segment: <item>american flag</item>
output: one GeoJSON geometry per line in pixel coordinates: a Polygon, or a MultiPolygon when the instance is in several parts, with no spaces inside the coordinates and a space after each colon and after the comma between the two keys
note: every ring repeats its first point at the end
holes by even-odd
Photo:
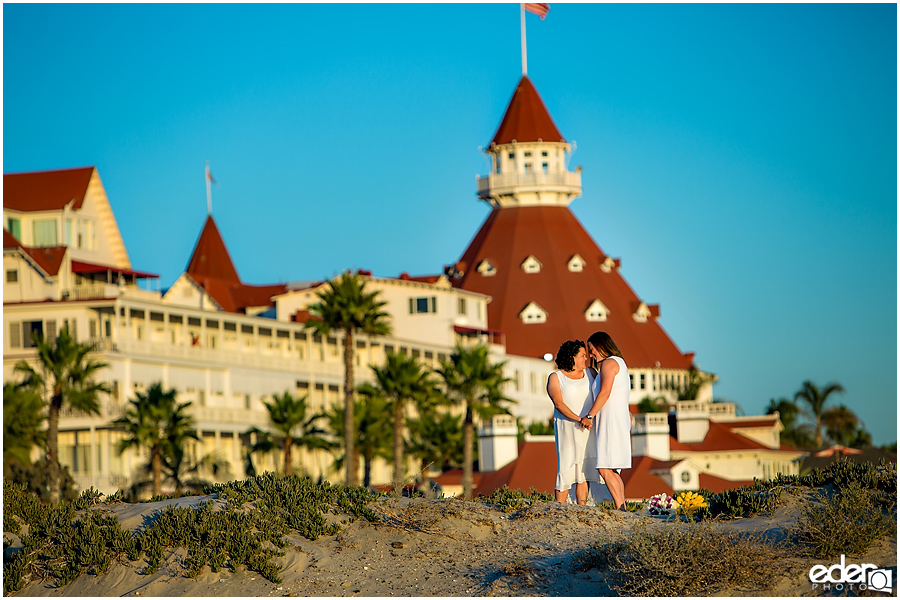
{"type": "Polygon", "coordinates": [[[211,183],[216,185],[216,186],[220,185],[218,183],[212,175],[208,168],[206,172],[206,177],[211,183]]]}
{"type": "Polygon", "coordinates": [[[547,3],[523,3],[523,6],[526,11],[539,15],[542,21],[546,17],[550,9],[550,5],[547,3]]]}

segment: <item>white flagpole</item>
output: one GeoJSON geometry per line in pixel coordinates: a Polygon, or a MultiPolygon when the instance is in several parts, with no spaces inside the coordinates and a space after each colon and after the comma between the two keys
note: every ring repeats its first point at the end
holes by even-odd
{"type": "Polygon", "coordinates": [[[207,195],[207,199],[208,215],[211,215],[212,210],[211,191],[211,179],[210,174],[209,161],[206,161],[205,170],[206,189],[207,195]]]}
{"type": "Polygon", "coordinates": [[[525,13],[524,4],[520,3],[521,19],[521,33],[522,55],[522,68],[523,76],[527,75],[527,58],[526,41],[525,18],[525,13]]]}

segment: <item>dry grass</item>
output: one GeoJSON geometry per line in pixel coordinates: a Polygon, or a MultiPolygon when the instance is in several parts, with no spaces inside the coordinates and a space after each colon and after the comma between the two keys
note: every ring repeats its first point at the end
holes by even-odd
{"type": "Polygon", "coordinates": [[[879,539],[897,530],[896,516],[892,517],[882,510],[872,492],[861,487],[855,482],[846,485],[829,499],[821,490],[815,494],[817,501],[800,507],[802,517],[790,532],[804,554],[819,558],[835,557],[841,554],[861,556],[879,539]]]}
{"type": "Polygon", "coordinates": [[[581,556],[579,561],[582,569],[598,568],[609,572],[608,579],[610,586],[620,594],[628,596],[709,596],[721,589],[739,589],[749,591],[762,591],[771,587],[775,574],[779,572],[776,561],[785,554],[781,546],[765,542],[758,536],[743,536],[711,523],[693,523],[682,526],[668,526],[652,529],[638,523],[629,534],[616,539],[599,541],[581,556]]]}

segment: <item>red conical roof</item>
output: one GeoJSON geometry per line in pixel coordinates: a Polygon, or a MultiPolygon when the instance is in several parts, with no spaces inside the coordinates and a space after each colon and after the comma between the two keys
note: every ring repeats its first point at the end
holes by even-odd
{"type": "Polygon", "coordinates": [[[223,310],[230,312],[243,312],[249,307],[269,306],[273,304],[271,297],[282,294],[287,290],[286,284],[261,285],[249,285],[241,282],[219,231],[211,215],[207,219],[185,272],[210,295],[223,310]]]}
{"type": "MultiPolygon", "coordinates": [[[[571,339],[585,340],[594,331],[603,330],[610,334],[622,351],[627,364],[632,367],[686,369],[692,364],[693,355],[682,353],[652,316],[639,323],[632,317],[641,301],[614,267],[605,272],[600,266],[606,257],[568,207],[562,206],[497,207],[492,211],[458,263],[464,272],[461,278],[452,280],[455,287],[492,296],[492,300],[488,305],[488,327],[505,333],[508,354],[538,358],[547,353],[555,354],[563,341],[571,339]],[[545,323],[524,323],[518,314],[532,301],[549,313],[545,323]],[[586,310],[598,298],[609,311],[606,321],[587,321],[586,310]],[[539,273],[526,273],[520,266],[529,256],[533,256],[542,264],[539,273]],[[475,270],[485,258],[496,268],[496,274],[486,277],[475,270]],[[568,263],[576,253],[586,262],[580,272],[569,271],[568,263]]],[[[650,307],[651,315],[658,315],[658,307],[650,307]]]]}
{"type": "Polygon", "coordinates": [[[239,283],[240,280],[220,233],[211,215],[209,215],[204,226],[186,270],[186,272],[195,279],[206,277],[212,277],[231,283],[239,283]]]}
{"type": "Polygon", "coordinates": [[[492,140],[493,144],[508,144],[515,140],[520,143],[541,141],[550,142],[566,142],[557,128],[536,89],[527,76],[523,76],[516,88],[505,114],[492,140]]]}

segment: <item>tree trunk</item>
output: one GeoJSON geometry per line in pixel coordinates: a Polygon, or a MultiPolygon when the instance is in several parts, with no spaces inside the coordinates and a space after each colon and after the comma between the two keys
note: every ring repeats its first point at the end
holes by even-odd
{"type": "Polygon", "coordinates": [[[474,431],[473,414],[471,405],[467,402],[463,433],[463,470],[462,481],[464,496],[464,500],[471,500],[473,492],[473,477],[474,431]]]}
{"type": "Polygon", "coordinates": [[[816,422],[815,445],[817,450],[822,448],[823,442],[823,436],[821,432],[822,427],[821,424],[821,420],[820,415],[816,414],[816,422]]]}
{"type": "Polygon", "coordinates": [[[49,405],[48,414],[47,452],[48,462],[48,474],[50,482],[50,500],[51,504],[55,504],[59,502],[61,497],[60,482],[60,466],[58,458],[58,439],[59,413],[61,409],[62,401],[62,393],[53,396],[49,405]]]}
{"type": "Polygon", "coordinates": [[[345,329],[344,346],[345,380],[344,384],[345,392],[345,417],[344,421],[346,468],[346,485],[351,486],[357,485],[358,460],[355,450],[354,405],[355,388],[354,390],[354,338],[352,329],[345,329]]]}
{"type": "Polygon", "coordinates": [[[161,493],[161,450],[158,444],[151,449],[152,457],[151,461],[153,478],[153,495],[158,497],[161,493]]]}
{"type": "Polygon", "coordinates": [[[402,435],[403,421],[403,405],[401,399],[395,399],[394,414],[394,428],[393,449],[394,467],[393,478],[395,497],[402,497],[403,479],[403,439],[402,435]]]}
{"type": "Polygon", "coordinates": [[[292,450],[291,437],[286,435],[284,441],[284,459],[285,461],[284,474],[286,477],[292,475],[293,470],[292,461],[292,455],[291,448],[292,450]]]}
{"type": "Polygon", "coordinates": [[[371,482],[371,474],[372,462],[370,458],[364,456],[364,474],[363,483],[364,487],[368,488],[371,482]]]}

